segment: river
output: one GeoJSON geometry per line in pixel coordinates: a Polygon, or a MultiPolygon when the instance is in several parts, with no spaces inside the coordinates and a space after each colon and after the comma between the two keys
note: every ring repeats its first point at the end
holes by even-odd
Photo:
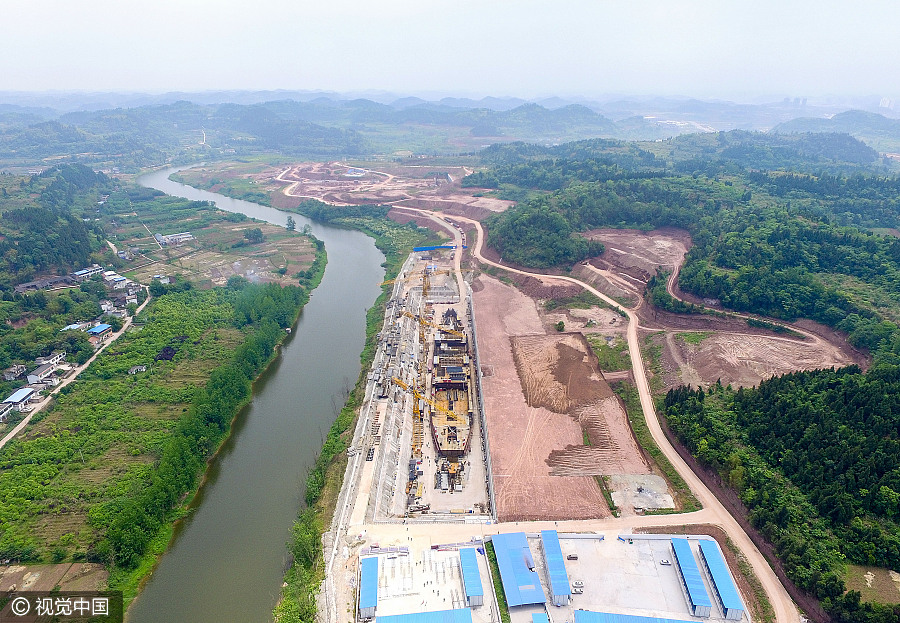
{"type": "MultiPolygon", "coordinates": [[[[365,339],[365,313],[380,293],[384,257],[370,238],[356,231],[336,229],[292,213],[299,229],[309,223],[315,236],[323,241],[329,258],[325,273],[278,357],[254,385],[252,402],[236,417],[231,434],[208,471],[207,479],[193,502],[190,516],[178,524],[168,549],[128,613],[128,623],[267,623],[280,592],[290,528],[303,501],[305,478],[341,405],[360,372],[359,356],[365,339]]],[[[167,179],[176,169],[165,169],[140,177],[139,184],[187,199],[213,201],[221,209],[284,226],[289,213],[193,188],[167,179]]]]}

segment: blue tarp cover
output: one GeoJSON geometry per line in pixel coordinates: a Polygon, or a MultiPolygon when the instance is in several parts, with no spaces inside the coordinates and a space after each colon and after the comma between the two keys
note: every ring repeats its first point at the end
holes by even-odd
{"type": "Polygon", "coordinates": [[[551,591],[554,596],[562,596],[571,595],[568,578],[562,553],[557,531],[555,530],[544,530],[540,532],[547,566],[547,569],[551,587],[551,591]]]}
{"type": "Polygon", "coordinates": [[[492,541],[496,554],[504,592],[509,606],[515,606],[546,603],[546,599],[540,584],[538,573],[530,570],[526,564],[526,554],[530,559],[530,551],[524,532],[494,535],[492,541]]]}
{"type": "Polygon", "coordinates": [[[690,601],[693,606],[704,606],[711,607],[711,602],[695,559],[692,552],[688,540],[681,538],[673,538],[672,542],[676,560],[676,564],[678,564],[686,585],[690,601]]]}
{"type": "Polygon", "coordinates": [[[734,584],[732,577],[717,545],[714,541],[703,539],[698,542],[715,586],[722,601],[723,608],[737,610],[744,610],[744,605],[734,584]]]}
{"type": "Polygon", "coordinates": [[[483,596],[484,592],[480,576],[475,550],[472,548],[463,548],[459,550],[465,593],[467,597],[476,596],[483,596]]]}

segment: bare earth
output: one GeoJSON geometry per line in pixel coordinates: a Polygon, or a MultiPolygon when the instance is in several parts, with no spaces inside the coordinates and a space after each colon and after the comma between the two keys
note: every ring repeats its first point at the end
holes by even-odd
{"type": "Polygon", "coordinates": [[[721,332],[705,336],[699,344],[692,344],[685,341],[682,334],[667,333],[663,358],[664,382],[667,388],[683,384],[707,387],[718,379],[723,383],[735,386],[754,386],[771,377],[799,370],[844,366],[853,363],[852,359],[826,342],[801,341],[787,338],[721,332]]]}
{"type": "Polygon", "coordinates": [[[590,476],[553,476],[548,460],[552,452],[583,444],[581,427],[576,419],[564,413],[556,413],[545,407],[528,405],[516,369],[510,338],[526,336],[544,337],[542,324],[533,301],[513,288],[482,274],[481,286],[474,295],[480,363],[492,372],[483,379],[483,386],[498,516],[499,521],[608,517],[610,513],[598,484],[590,476]]]}

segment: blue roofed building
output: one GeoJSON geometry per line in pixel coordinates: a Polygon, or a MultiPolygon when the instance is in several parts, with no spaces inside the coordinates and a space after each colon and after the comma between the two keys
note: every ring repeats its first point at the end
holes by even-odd
{"type": "Polygon", "coordinates": [[[599,612],[583,610],[575,610],[574,615],[574,623],[692,623],[687,621],[675,619],[650,617],[646,616],[620,614],[599,612]]]}
{"type": "Polygon", "coordinates": [[[472,623],[472,616],[470,608],[461,608],[457,609],[427,612],[392,615],[382,615],[377,618],[377,623],[472,623]]]}
{"type": "Polygon", "coordinates": [[[546,603],[546,599],[540,584],[540,579],[534,568],[533,558],[524,532],[493,535],[491,539],[496,555],[501,576],[501,580],[508,605],[512,607],[525,605],[546,603]]]}
{"type": "Polygon", "coordinates": [[[705,539],[699,541],[701,562],[711,579],[713,593],[727,620],[742,620],[745,608],[726,563],[716,542],[705,539]]]}
{"type": "Polygon", "coordinates": [[[550,623],[549,616],[545,613],[534,613],[530,616],[532,616],[532,623],[550,623]]]}
{"type": "Polygon", "coordinates": [[[557,606],[567,606],[571,598],[571,592],[557,530],[544,530],[540,532],[545,563],[550,582],[551,602],[557,606]]]}
{"type": "Polygon", "coordinates": [[[361,559],[360,567],[359,594],[359,617],[363,619],[370,619],[375,616],[377,604],[378,576],[378,558],[374,556],[361,559]]]}
{"type": "Polygon", "coordinates": [[[468,606],[474,607],[483,605],[484,595],[483,585],[481,581],[476,552],[474,548],[463,548],[459,550],[461,567],[461,571],[466,599],[468,606]]]}
{"type": "Polygon", "coordinates": [[[675,561],[675,567],[683,588],[690,612],[696,617],[709,617],[711,613],[711,602],[688,540],[683,538],[672,538],[671,542],[675,561]]]}

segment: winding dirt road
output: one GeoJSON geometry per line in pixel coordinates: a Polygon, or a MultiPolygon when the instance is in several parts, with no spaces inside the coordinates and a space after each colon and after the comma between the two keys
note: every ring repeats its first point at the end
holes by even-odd
{"type": "MultiPolygon", "coordinates": [[[[699,512],[670,516],[666,522],[660,522],[658,516],[631,518],[627,522],[634,527],[640,527],[645,523],[642,519],[651,519],[646,525],[681,525],[687,523],[711,523],[721,526],[746,557],[760,581],[773,607],[778,622],[793,623],[799,621],[799,613],[796,606],[764,557],[734,518],[683,460],[664,435],[653,402],[642,358],[638,337],[638,319],[634,309],[624,307],[611,298],[585,283],[574,278],[565,276],[550,276],[508,267],[485,258],[482,254],[484,239],[484,230],[478,221],[455,215],[452,219],[472,224],[478,232],[478,239],[471,253],[482,263],[523,275],[537,278],[543,281],[560,281],[575,284],[587,290],[615,308],[623,311],[628,316],[627,340],[631,357],[633,374],[638,390],[644,416],[655,442],[689,486],[704,508],[699,512]]],[[[425,215],[434,220],[447,222],[430,210],[394,206],[401,209],[425,215]]],[[[459,252],[455,263],[459,266],[459,252]]]]}
{"type": "MultiPolygon", "coordinates": [[[[654,441],[686,482],[703,507],[700,511],[675,515],[658,515],[565,522],[568,527],[594,530],[613,529],[625,530],[649,527],[708,523],[720,526],[745,556],[765,591],[779,623],[796,623],[801,619],[798,609],[764,557],[735,519],[684,461],[664,435],[654,405],[642,358],[638,336],[638,318],[635,311],[643,302],[642,296],[636,308],[627,308],[591,286],[575,278],[564,276],[551,276],[509,267],[489,260],[482,253],[485,236],[479,221],[453,214],[453,221],[469,223],[477,230],[477,241],[471,249],[474,257],[481,263],[541,280],[571,283],[583,288],[628,316],[627,338],[634,377],[639,394],[642,411],[654,441]]],[[[461,238],[457,230],[442,216],[430,210],[394,205],[394,209],[402,210],[425,216],[453,232],[457,243],[454,266],[458,282],[461,278],[461,238]]],[[[325,576],[332,579],[325,591],[329,618],[332,622],[338,621],[337,600],[334,592],[335,552],[333,548],[325,576]]],[[[485,534],[520,530],[517,524],[495,524],[483,530],[485,534]]],[[[431,526],[407,525],[397,531],[408,536],[433,530],[431,526]]],[[[455,531],[454,527],[442,526],[443,536],[448,537],[455,531]]],[[[346,526],[338,521],[338,533],[332,542],[337,542],[346,526]]],[[[294,196],[291,191],[297,184],[291,184],[281,190],[285,195],[294,196]]],[[[287,171],[278,176],[279,182],[290,183],[282,177],[287,171]]],[[[460,531],[469,531],[471,527],[459,526],[460,531]]],[[[543,522],[534,522],[534,527],[539,529],[543,522]]]]}

